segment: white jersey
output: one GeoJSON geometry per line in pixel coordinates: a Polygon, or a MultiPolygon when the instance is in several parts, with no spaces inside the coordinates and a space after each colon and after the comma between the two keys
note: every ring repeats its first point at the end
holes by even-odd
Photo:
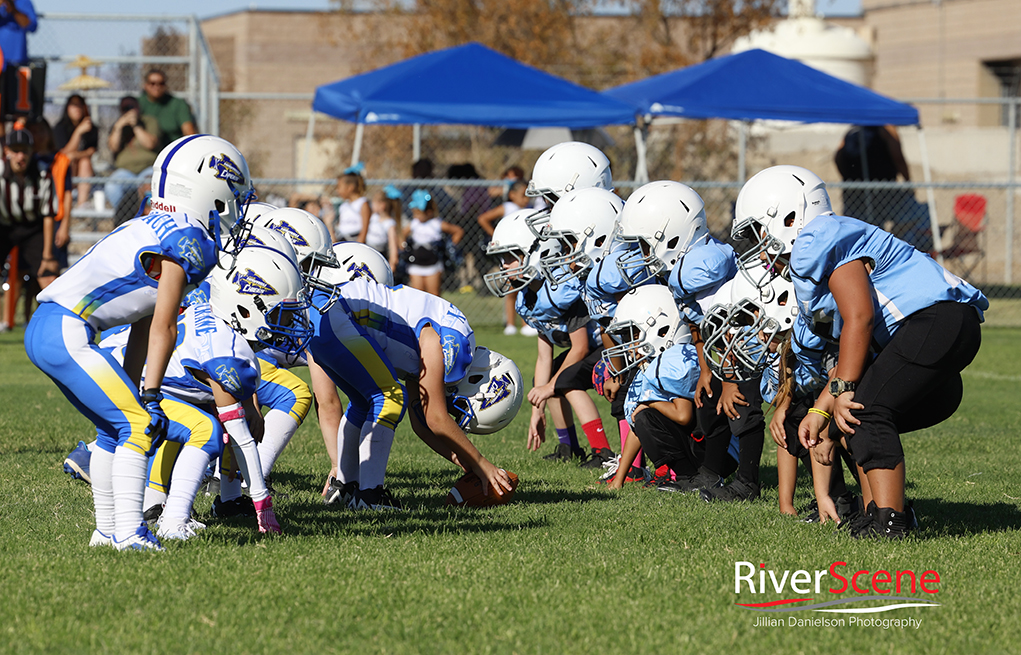
{"type": "Polygon", "coordinates": [[[474,355],[475,343],[474,333],[463,313],[447,301],[434,295],[405,286],[388,287],[366,278],[359,278],[341,286],[341,299],[330,312],[339,307],[357,324],[363,327],[385,352],[391,363],[402,377],[417,377],[420,370],[419,336],[425,325],[432,325],[439,335],[444,352],[445,378],[448,384],[456,383],[464,377],[474,355]]]}
{"type": "Polygon", "coordinates": [[[65,273],[39,294],[39,302],[53,302],[75,313],[99,332],[121,325],[130,324],[153,313],[155,308],[158,282],[147,273],[155,257],[163,256],[183,266],[189,286],[199,284],[216,263],[218,249],[202,222],[188,214],[155,212],[148,215],[132,219],[99,241],[65,273]]]}
{"type": "Polygon", "coordinates": [[[347,201],[341,204],[338,210],[337,227],[337,237],[346,240],[355,240],[361,234],[362,228],[362,208],[368,200],[366,197],[361,197],[351,201],[347,201]]]}
{"type": "Polygon", "coordinates": [[[379,214],[373,213],[370,219],[366,240],[366,244],[380,252],[386,254],[389,252],[389,230],[396,227],[396,222],[393,218],[380,216],[379,214]]]}
{"type": "Polygon", "coordinates": [[[437,216],[426,221],[421,221],[417,219],[413,219],[410,223],[410,230],[409,241],[412,247],[416,246],[425,247],[434,246],[442,240],[442,219],[437,216]]]}
{"type": "Polygon", "coordinates": [[[195,378],[194,372],[203,372],[222,386],[239,401],[252,396],[256,391],[260,382],[260,369],[254,352],[248,342],[234,332],[227,323],[213,314],[211,306],[205,302],[188,307],[178,321],[178,342],[167,368],[163,383],[162,391],[166,394],[193,404],[210,404],[214,402],[212,391],[208,385],[195,378]]]}

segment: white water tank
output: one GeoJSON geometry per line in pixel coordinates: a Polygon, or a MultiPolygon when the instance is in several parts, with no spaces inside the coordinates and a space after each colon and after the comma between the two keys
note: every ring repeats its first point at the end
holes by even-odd
{"type": "Polygon", "coordinates": [[[755,32],[736,40],[732,48],[732,54],[758,48],[787,58],[794,59],[841,79],[866,87],[870,85],[873,54],[870,45],[851,28],[829,24],[814,15],[814,0],[789,0],[789,17],[768,30],[755,32]]]}

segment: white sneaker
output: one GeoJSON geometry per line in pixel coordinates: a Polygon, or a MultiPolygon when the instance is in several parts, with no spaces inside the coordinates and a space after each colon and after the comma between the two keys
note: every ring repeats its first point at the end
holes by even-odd
{"type": "Polygon", "coordinates": [[[162,539],[179,540],[184,541],[193,537],[197,536],[197,532],[206,528],[206,525],[190,518],[183,522],[179,520],[173,520],[163,521],[162,517],[157,523],[158,528],[157,532],[157,536],[162,539]]]}
{"type": "Polygon", "coordinates": [[[164,549],[156,537],[148,528],[147,524],[143,522],[133,535],[123,541],[118,541],[115,537],[113,540],[113,547],[120,551],[129,550],[144,550],[163,551],[164,549]]]}
{"type": "Polygon", "coordinates": [[[513,325],[507,325],[502,333],[506,336],[515,336],[518,332],[517,328],[513,325]]]}
{"type": "Polygon", "coordinates": [[[532,337],[538,336],[539,332],[534,328],[530,326],[526,325],[520,329],[519,333],[521,336],[532,337]]]}
{"type": "Polygon", "coordinates": [[[114,540],[112,536],[107,535],[96,529],[92,535],[89,544],[90,547],[108,546],[114,546],[114,540]]]}

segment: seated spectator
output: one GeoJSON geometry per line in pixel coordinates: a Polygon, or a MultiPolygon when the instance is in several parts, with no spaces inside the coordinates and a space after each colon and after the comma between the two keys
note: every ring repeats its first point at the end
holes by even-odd
{"type": "Polygon", "coordinates": [[[38,120],[28,123],[25,127],[34,138],[35,156],[41,168],[48,168],[53,182],[54,194],[58,200],[57,213],[54,217],[54,255],[58,261],[59,268],[64,271],[68,266],[68,248],[70,237],[72,193],[71,185],[70,161],[66,154],[55,149],[52,126],[41,116],[38,120]]]}
{"type": "Polygon", "coordinates": [[[197,134],[197,129],[194,117],[187,102],[174,96],[168,91],[166,75],[160,69],[151,69],[146,73],[144,93],[138,97],[141,116],[154,116],[158,122],[160,133],[160,142],[155,150],[159,151],[168,144],[183,136],[197,134]]]}
{"type": "Polygon", "coordinates": [[[115,170],[110,176],[111,182],[106,183],[105,190],[106,196],[115,210],[119,210],[122,200],[133,217],[138,205],[137,191],[138,185],[112,182],[117,179],[144,177],[151,177],[153,165],[159,152],[159,127],[155,117],[141,115],[138,100],[131,96],[125,96],[120,101],[120,116],[112,127],[108,140],[108,145],[114,157],[115,170]],[[130,191],[130,198],[125,197],[130,191]]]}
{"type": "MultiPolygon", "coordinates": [[[[72,176],[77,178],[94,176],[91,158],[98,148],[98,130],[91,120],[89,109],[83,97],[77,93],[68,97],[61,118],[54,127],[53,132],[55,146],[70,159],[72,176]]],[[[86,204],[90,196],[91,183],[79,182],[77,204],[80,208],[86,204]]]]}

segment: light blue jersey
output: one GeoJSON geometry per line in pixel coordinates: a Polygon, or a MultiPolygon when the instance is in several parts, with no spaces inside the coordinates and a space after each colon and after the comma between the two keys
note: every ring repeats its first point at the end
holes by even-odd
{"type": "Polygon", "coordinates": [[[524,322],[535,329],[552,344],[562,347],[571,347],[570,334],[583,327],[587,329],[590,347],[594,348],[601,347],[600,326],[596,321],[591,320],[581,292],[582,283],[575,278],[553,288],[546,281],[536,292],[526,287],[518,292],[515,307],[517,312],[524,322]]]}
{"type": "Polygon", "coordinates": [[[871,267],[870,278],[875,291],[873,302],[875,314],[873,339],[881,348],[888,343],[902,321],[911,314],[940,302],[949,301],[968,304],[976,308],[981,321],[989,303],[981,291],[949,272],[928,256],[879,228],[854,218],[832,215],[821,215],[812,220],[796,238],[791,255],[791,273],[800,310],[812,323],[813,331],[834,340],[839,339],[842,323],[835,300],[828,286],[828,279],[838,267],[856,260],[864,260],[871,267]]]}
{"type": "Polygon", "coordinates": [[[618,296],[627,292],[631,288],[626,280],[621,276],[617,263],[620,257],[628,253],[628,248],[618,247],[592,268],[585,281],[582,291],[582,296],[591,318],[596,320],[604,327],[608,326],[612,319],[616,309],[618,296]]]}
{"type": "MultiPolygon", "coordinates": [[[[795,357],[794,376],[794,384],[792,388],[792,398],[797,399],[809,395],[817,395],[828,382],[829,372],[836,364],[838,347],[813,333],[810,326],[804,316],[799,314],[792,329],[791,338],[791,349],[795,357]]],[[[780,357],[776,355],[765,370],[760,381],[760,391],[765,402],[772,403],[778,393],[780,357]]]]}
{"type": "Polygon", "coordinates": [[[737,258],[732,247],[716,239],[710,235],[706,235],[692,246],[679,260],[670,273],[668,279],[669,286],[688,321],[697,325],[701,323],[706,312],[716,303],[715,297],[725,283],[735,277],[738,272],[737,258]]]}
{"type": "Polygon", "coordinates": [[[625,416],[629,419],[640,404],[661,401],[669,402],[676,398],[685,398],[693,401],[700,372],[697,351],[692,344],[678,344],[668,349],[648,362],[646,366],[635,378],[628,390],[624,405],[625,416]]]}

